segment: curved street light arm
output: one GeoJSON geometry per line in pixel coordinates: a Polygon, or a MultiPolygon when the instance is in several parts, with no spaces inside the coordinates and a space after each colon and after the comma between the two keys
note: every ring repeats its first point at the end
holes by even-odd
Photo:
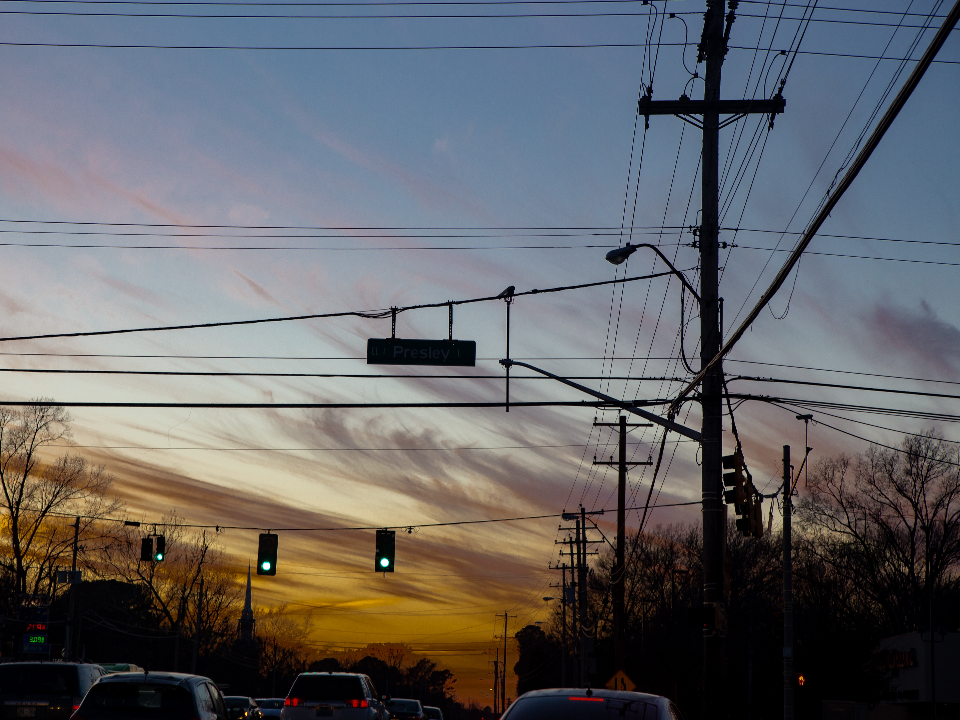
{"type": "Polygon", "coordinates": [[[625,261],[637,248],[651,248],[680,280],[684,286],[696,299],[700,304],[700,296],[686,278],[684,274],[675,267],[667,258],[657,246],[651,244],[645,243],[633,245],[628,242],[624,247],[610,252],[606,255],[606,259],[613,264],[618,265],[625,261]]]}

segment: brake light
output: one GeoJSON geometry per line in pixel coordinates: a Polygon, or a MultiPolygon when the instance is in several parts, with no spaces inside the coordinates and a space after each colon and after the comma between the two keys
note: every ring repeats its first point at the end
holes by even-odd
{"type": "Polygon", "coordinates": [[[368,703],[366,699],[349,699],[344,701],[345,706],[353,708],[368,708],[368,703]]]}
{"type": "Polygon", "coordinates": [[[603,698],[579,697],[572,696],[567,699],[571,701],[581,701],[600,702],[604,702],[603,698]]]}
{"type": "Polygon", "coordinates": [[[291,707],[289,706],[295,707],[299,705],[301,699],[294,697],[295,698],[286,697],[284,700],[284,707],[291,707]]]}
{"type": "Polygon", "coordinates": [[[79,703],[72,705],[72,711],[75,712],[79,709],[80,705],[79,703]]]}

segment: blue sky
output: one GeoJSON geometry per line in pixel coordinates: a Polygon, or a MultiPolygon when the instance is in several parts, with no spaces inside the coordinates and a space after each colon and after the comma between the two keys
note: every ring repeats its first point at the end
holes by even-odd
{"type": "MultiPolygon", "coordinates": [[[[138,18],[6,15],[0,41],[11,43],[281,47],[379,47],[641,44],[637,47],[410,50],[210,50],[0,46],[0,207],[5,279],[0,291],[4,336],[360,310],[491,295],[512,284],[521,290],[614,279],[602,254],[626,240],[657,243],[694,280],[697,256],[685,227],[699,222],[699,131],[673,117],[656,117],[634,134],[637,89],[652,82],[655,99],[702,94],[694,48],[676,45],[699,40],[703,3],[679,0],[645,5],[638,2],[422,6],[122,6],[8,2],[4,10],[354,15],[607,13],[606,17],[286,19],[138,18]],[[198,229],[32,224],[13,220],[265,227],[198,229]],[[163,250],[15,247],[37,243],[179,246],[163,250]],[[648,29],[661,45],[654,64],[643,43],[648,29]],[[211,250],[196,247],[253,246],[313,249],[211,250]],[[93,232],[89,235],[27,234],[26,230],[93,232]]],[[[590,455],[611,452],[591,427],[593,410],[327,411],[76,409],[75,442],[114,473],[132,512],[154,519],[172,510],[193,521],[252,526],[410,524],[612,506],[613,475],[593,474],[590,455]]],[[[893,128],[810,247],[811,253],[771,305],[781,321],[766,311],[732,354],[734,359],[960,382],[957,256],[960,185],[958,35],[953,33],[893,128]],[[827,235],[942,242],[938,245],[831,237],[827,235]],[[949,263],[921,264],[836,255],[949,263]]],[[[405,640],[449,659],[466,693],[480,692],[481,653],[493,634],[493,613],[515,607],[522,623],[547,618],[540,598],[553,580],[555,523],[421,531],[398,542],[398,571],[390,586],[368,572],[373,533],[282,536],[281,575],[254,588],[264,602],[295,601],[314,611],[317,642],[359,646],[375,640],[405,640]]],[[[722,131],[722,162],[729,157],[728,206],[720,239],[731,243],[722,282],[727,331],[772,279],[796,237],[808,221],[893,77],[899,63],[847,55],[900,57],[908,50],[920,25],[934,2],[842,3],[861,12],[816,9],[784,89],[786,113],[756,134],[764,153],[748,153],[758,118],[722,131]]],[[[499,401],[504,305],[488,303],[456,308],[453,335],[478,342],[478,379],[211,378],[1,374],[2,400],[50,397],[63,401],[252,402],[499,401]]],[[[389,334],[389,320],[343,319],[210,330],[6,343],[3,351],[159,357],[0,356],[4,368],[363,373],[365,339],[389,334]]],[[[513,307],[512,353],[563,375],[678,376],[679,283],[665,279],[519,299],[513,307]]],[[[804,6],[741,2],[724,68],[724,97],[759,96],[780,72],[804,6]]],[[[736,415],[755,474],[773,478],[783,443],[803,447],[802,425],[790,413],[747,403],[736,415]]],[[[956,401],[736,382],[739,390],[953,414],[956,401]]],[[[949,385],[730,363],[727,372],[951,393],[949,385]]],[[[659,499],[678,503],[700,497],[696,445],[680,443],[659,499]]],[[[669,397],[680,382],[583,380],[623,398],[669,397]]],[[[398,336],[446,337],[446,310],[401,314],[398,336]]],[[[815,425],[811,444],[822,454],[865,450],[865,444],[815,425]]],[[[515,399],[581,399],[547,381],[516,381],[515,399]]],[[[254,548],[256,533],[236,531],[223,537],[239,571],[254,548]]],[[[819,417],[867,438],[896,445],[902,434],[819,417]]],[[[849,415],[905,432],[931,427],[930,420],[849,415]]],[[[626,267],[631,276],[665,269],[643,250],[626,267]]],[[[657,510],[656,521],[697,521],[696,508],[657,510]]],[[[631,496],[645,497],[649,477],[631,473],[631,496]]],[[[636,451],[642,458],[657,436],[648,431],[636,451]]],[[[696,355],[696,321],[687,337],[687,354],[696,355]]],[[[953,439],[953,426],[933,423],[953,439]]]]}

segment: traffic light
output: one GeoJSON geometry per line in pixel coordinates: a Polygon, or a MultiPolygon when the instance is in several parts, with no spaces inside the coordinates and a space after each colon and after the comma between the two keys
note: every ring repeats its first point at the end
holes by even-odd
{"type": "Polygon", "coordinates": [[[731,471],[723,473],[723,481],[725,486],[732,489],[724,491],[724,499],[725,503],[734,505],[737,516],[736,527],[741,534],[760,538],[763,533],[762,499],[754,488],[751,477],[747,473],[741,449],[738,447],[734,453],[722,457],[722,465],[724,470],[731,471]]]}
{"type": "Polygon", "coordinates": [[[149,562],[153,560],[153,549],[154,545],[152,537],[146,537],[141,539],[141,548],[140,561],[149,562]]]}
{"type": "Polygon", "coordinates": [[[380,572],[394,572],[395,556],[395,531],[385,529],[376,531],[375,571],[380,572]]]}
{"type": "Polygon", "coordinates": [[[165,556],[165,537],[161,535],[156,537],[153,555],[154,562],[160,562],[164,560],[165,556]]]}
{"type": "Polygon", "coordinates": [[[259,538],[257,572],[258,575],[276,575],[278,542],[278,536],[270,533],[260,533],[259,538]]]}
{"type": "Polygon", "coordinates": [[[724,501],[728,504],[733,504],[738,515],[742,514],[742,508],[747,502],[746,480],[742,453],[739,448],[732,454],[721,457],[723,469],[732,471],[723,474],[723,482],[726,487],[733,488],[724,492],[724,501]]]}

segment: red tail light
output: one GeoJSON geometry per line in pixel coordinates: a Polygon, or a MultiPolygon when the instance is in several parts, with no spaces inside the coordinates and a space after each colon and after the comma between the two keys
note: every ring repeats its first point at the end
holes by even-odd
{"type": "Polygon", "coordinates": [[[366,699],[349,699],[344,701],[345,707],[358,708],[368,708],[368,703],[366,699]]]}
{"type": "Polygon", "coordinates": [[[291,707],[289,706],[295,707],[299,705],[300,699],[295,697],[293,698],[288,697],[284,699],[284,707],[291,707]]]}

